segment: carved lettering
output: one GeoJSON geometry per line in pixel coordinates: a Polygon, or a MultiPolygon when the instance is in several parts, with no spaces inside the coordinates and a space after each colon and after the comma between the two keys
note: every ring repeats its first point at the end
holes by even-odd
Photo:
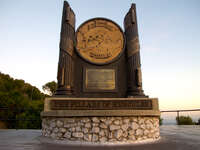
{"type": "Polygon", "coordinates": [[[54,110],[114,110],[112,109],[119,110],[127,109],[144,110],[152,110],[152,100],[135,100],[137,101],[130,100],[105,100],[107,101],[101,100],[63,100],[51,100],[51,109],[54,110]]]}

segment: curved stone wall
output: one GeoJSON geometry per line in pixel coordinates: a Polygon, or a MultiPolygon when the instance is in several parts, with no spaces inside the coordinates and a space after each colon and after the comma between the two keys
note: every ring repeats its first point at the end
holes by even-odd
{"type": "Polygon", "coordinates": [[[43,136],[48,137],[55,139],[74,141],[97,142],[101,143],[108,142],[132,142],[145,140],[150,139],[156,140],[160,137],[159,124],[159,117],[75,117],[61,118],[47,117],[42,119],[42,132],[43,136]]]}

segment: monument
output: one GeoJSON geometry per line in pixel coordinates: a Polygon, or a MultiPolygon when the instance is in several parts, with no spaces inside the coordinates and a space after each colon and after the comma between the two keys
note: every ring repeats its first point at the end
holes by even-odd
{"type": "Polygon", "coordinates": [[[136,5],[133,3],[124,20],[124,31],[115,22],[105,18],[94,18],[84,22],[75,32],[75,14],[66,1],[64,2],[60,40],[60,50],[58,68],[58,87],[54,96],[45,99],[44,111],[41,113],[42,121],[42,132],[43,136],[68,141],[94,142],[98,143],[113,142],[132,142],[150,139],[154,140],[159,139],[159,118],[160,114],[157,98],[150,98],[144,94],[142,87],[142,79],[140,57],[140,50],[136,12],[136,5]]]}

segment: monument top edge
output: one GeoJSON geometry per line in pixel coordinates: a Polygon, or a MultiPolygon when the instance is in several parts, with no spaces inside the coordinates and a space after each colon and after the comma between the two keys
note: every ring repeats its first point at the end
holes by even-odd
{"type": "Polygon", "coordinates": [[[150,98],[144,97],[130,98],[90,98],[92,97],[87,98],[83,97],[85,98],[75,97],[48,97],[44,99],[51,100],[158,100],[158,98],[150,98]]]}

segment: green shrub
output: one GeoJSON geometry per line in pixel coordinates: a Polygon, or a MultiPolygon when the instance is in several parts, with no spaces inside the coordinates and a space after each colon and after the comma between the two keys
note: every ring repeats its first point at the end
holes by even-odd
{"type": "Polygon", "coordinates": [[[162,125],[163,123],[163,118],[159,117],[159,125],[162,125]]]}
{"type": "Polygon", "coordinates": [[[187,116],[178,116],[180,117],[176,117],[177,126],[178,125],[194,125],[195,124],[192,119],[191,117],[187,116]]]}

